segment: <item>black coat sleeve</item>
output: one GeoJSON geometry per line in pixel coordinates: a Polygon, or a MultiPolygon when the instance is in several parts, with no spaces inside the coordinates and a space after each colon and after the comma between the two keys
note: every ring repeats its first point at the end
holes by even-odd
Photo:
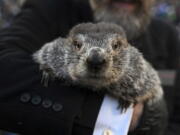
{"type": "MultiPolygon", "coordinates": [[[[166,134],[169,135],[173,135],[180,134],[180,129],[179,131],[180,123],[180,119],[179,115],[180,111],[180,101],[179,103],[180,95],[180,41],[178,37],[178,33],[175,29],[175,27],[171,27],[171,29],[168,29],[167,33],[168,33],[167,43],[167,47],[169,54],[167,58],[167,67],[171,69],[175,69],[176,71],[176,75],[175,84],[172,91],[172,88],[170,93],[174,94],[173,95],[171,105],[169,113],[169,121],[167,130],[166,134]]],[[[168,95],[165,96],[168,98],[168,95]]]]}
{"type": "Polygon", "coordinates": [[[169,54],[168,61],[166,62],[170,62],[167,64],[172,66],[169,68],[175,68],[177,72],[176,73],[176,79],[174,89],[174,94],[172,104],[172,112],[170,113],[169,120],[169,124],[168,128],[167,135],[173,135],[180,134],[180,129],[179,131],[180,123],[180,115],[179,117],[180,111],[180,101],[179,103],[180,95],[180,43],[178,38],[178,34],[177,31],[172,29],[172,31],[169,31],[169,38],[168,42],[169,48],[168,48],[170,53],[169,54]]]}
{"type": "Polygon", "coordinates": [[[168,126],[167,130],[166,135],[176,135],[180,134],[180,128],[179,130],[180,124],[180,101],[179,103],[180,95],[180,70],[177,70],[177,73],[175,85],[174,91],[175,89],[173,100],[174,98],[172,105],[171,103],[172,107],[172,112],[170,113],[168,126]]]}
{"type": "MultiPolygon", "coordinates": [[[[33,52],[41,46],[46,42],[48,42],[52,40],[58,36],[64,36],[70,28],[70,23],[71,16],[67,15],[72,13],[69,10],[68,4],[69,0],[65,1],[66,0],[57,1],[59,0],[27,0],[27,1],[24,5],[21,12],[13,19],[9,27],[2,30],[1,29],[0,35],[1,39],[0,37],[1,48],[5,43],[4,47],[11,46],[16,46],[20,48],[24,49],[27,51],[33,52]]],[[[72,11],[75,12],[77,11],[72,11]]]]}
{"type": "MultiPolygon", "coordinates": [[[[44,43],[52,40],[58,36],[65,36],[69,29],[71,27],[78,21],[76,20],[72,21],[71,15],[79,13],[72,9],[74,8],[69,9],[69,0],[29,0],[23,7],[21,13],[12,21],[10,26],[1,30],[0,33],[0,105],[0,129],[16,132],[28,135],[29,134],[62,135],[69,135],[72,131],[74,122],[76,117],[80,118],[83,114],[81,110],[83,106],[85,98],[88,94],[79,88],[65,86],[59,81],[52,82],[48,87],[44,87],[41,83],[41,73],[39,70],[38,65],[33,62],[31,54],[41,47],[44,43]]],[[[89,113],[89,115],[93,115],[94,120],[101,102],[99,101],[92,106],[88,106],[88,113],[91,109],[95,113],[89,113]]],[[[91,123],[94,123],[91,116],[91,123]]],[[[97,98],[94,98],[94,103],[97,98]]],[[[93,98],[89,98],[90,101],[93,98]]]]}
{"type": "Polygon", "coordinates": [[[179,100],[180,96],[179,87],[179,81],[180,73],[179,75],[180,69],[179,65],[180,59],[180,43],[178,37],[178,33],[173,25],[158,19],[153,19],[152,24],[151,22],[150,29],[151,45],[152,49],[151,53],[153,57],[152,63],[155,68],[161,70],[173,70],[177,71],[177,77],[175,86],[163,86],[165,94],[165,97],[167,104],[169,116],[168,126],[167,130],[166,135],[173,135],[180,134],[179,128],[176,127],[180,127],[180,121],[179,117],[180,105],[179,100]]]}

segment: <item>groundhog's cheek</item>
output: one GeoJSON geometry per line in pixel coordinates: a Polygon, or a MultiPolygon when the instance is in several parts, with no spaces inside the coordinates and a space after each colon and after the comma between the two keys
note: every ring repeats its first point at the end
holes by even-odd
{"type": "Polygon", "coordinates": [[[70,77],[72,80],[76,80],[77,79],[76,75],[77,77],[76,73],[77,73],[76,69],[77,70],[76,66],[73,64],[71,64],[69,65],[67,71],[68,69],[68,73],[70,77]]]}
{"type": "Polygon", "coordinates": [[[81,63],[77,64],[71,64],[68,69],[68,71],[70,75],[70,76],[73,80],[77,80],[80,79],[85,78],[86,74],[87,74],[86,69],[85,65],[84,67],[81,63]]]}
{"type": "Polygon", "coordinates": [[[110,83],[108,84],[114,83],[118,81],[120,76],[120,73],[116,68],[112,68],[108,70],[110,71],[106,73],[105,78],[106,76],[106,81],[110,83]]]}

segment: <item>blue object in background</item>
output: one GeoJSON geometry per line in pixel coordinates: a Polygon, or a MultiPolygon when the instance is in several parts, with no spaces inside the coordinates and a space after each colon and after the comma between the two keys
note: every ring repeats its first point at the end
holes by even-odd
{"type": "Polygon", "coordinates": [[[167,2],[162,2],[160,3],[154,7],[154,11],[152,12],[154,12],[154,16],[158,18],[160,18],[167,21],[174,22],[176,19],[176,10],[175,6],[167,2]]]}

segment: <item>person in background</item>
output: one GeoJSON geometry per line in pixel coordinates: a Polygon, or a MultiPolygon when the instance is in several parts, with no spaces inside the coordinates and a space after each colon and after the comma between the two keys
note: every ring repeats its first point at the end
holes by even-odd
{"type": "Polygon", "coordinates": [[[169,23],[171,23],[176,26],[177,29],[180,36],[180,2],[177,0],[162,0],[158,2],[154,7],[152,13],[153,11],[154,17],[156,17],[165,21],[169,23]]]}
{"type": "MultiPolygon", "coordinates": [[[[68,87],[57,81],[53,82],[49,87],[44,87],[41,83],[41,74],[39,70],[38,65],[33,62],[31,55],[46,43],[60,36],[65,37],[70,29],[75,25],[82,22],[90,22],[94,21],[93,16],[93,12],[95,12],[95,7],[91,8],[88,1],[80,0],[27,0],[23,6],[21,12],[11,21],[10,25],[0,31],[0,72],[1,76],[0,81],[0,127],[1,129],[29,135],[43,134],[46,135],[55,135],[59,134],[64,135],[82,135],[80,134],[92,135],[98,114],[103,101],[103,95],[99,95],[95,93],[88,92],[76,87],[68,87]]],[[[130,42],[142,52],[147,60],[151,62],[156,69],[160,70],[164,69],[173,70],[179,68],[179,43],[176,30],[172,26],[157,19],[151,18],[151,16],[147,16],[150,23],[142,23],[143,29],[134,29],[133,33],[132,33],[127,30],[127,34],[131,35],[130,42]],[[132,35],[137,33],[135,37],[132,35]]],[[[180,119],[177,115],[180,110],[180,104],[177,99],[180,97],[179,92],[169,88],[165,90],[169,110],[170,118],[167,135],[174,135],[180,133],[178,128],[180,123],[180,119]]],[[[134,15],[133,8],[137,9],[136,4],[137,0],[111,0],[112,3],[116,9],[120,6],[123,6],[123,13],[120,9],[118,14],[134,15]],[[133,11],[131,14],[127,14],[127,11],[133,11]]],[[[147,13],[149,14],[153,0],[144,0],[148,5],[147,13]]],[[[124,27],[129,26],[134,26],[133,19],[131,22],[126,20],[126,16],[123,17],[126,23],[124,27]]],[[[113,22],[118,21],[119,16],[111,14],[113,22]]],[[[110,133],[106,129],[104,133],[110,133]]],[[[139,20],[139,18],[133,18],[139,20]]]]}
{"type": "Polygon", "coordinates": [[[1,0],[0,3],[0,27],[4,27],[8,26],[11,21],[12,18],[17,15],[20,11],[21,6],[24,2],[24,0],[1,0]]]}

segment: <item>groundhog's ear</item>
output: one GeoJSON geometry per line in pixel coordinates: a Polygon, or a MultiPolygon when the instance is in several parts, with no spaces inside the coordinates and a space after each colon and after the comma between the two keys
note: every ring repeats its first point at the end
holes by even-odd
{"type": "Polygon", "coordinates": [[[123,37],[119,37],[115,40],[115,44],[117,42],[118,43],[123,47],[128,47],[130,45],[127,40],[127,39],[123,37]]]}
{"type": "Polygon", "coordinates": [[[67,37],[66,40],[66,42],[72,43],[73,42],[73,38],[71,37],[67,37]]]}
{"type": "Polygon", "coordinates": [[[61,47],[65,46],[67,43],[67,39],[65,38],[60,37],[51,42],[52,44],[52,48],[61,47]]]}
{"type": "Polygon", "coordinates": [[[129,41],[128,43],[127,39],[123,39],[124,46],[126,47],[130,46],[129,41]]]}

